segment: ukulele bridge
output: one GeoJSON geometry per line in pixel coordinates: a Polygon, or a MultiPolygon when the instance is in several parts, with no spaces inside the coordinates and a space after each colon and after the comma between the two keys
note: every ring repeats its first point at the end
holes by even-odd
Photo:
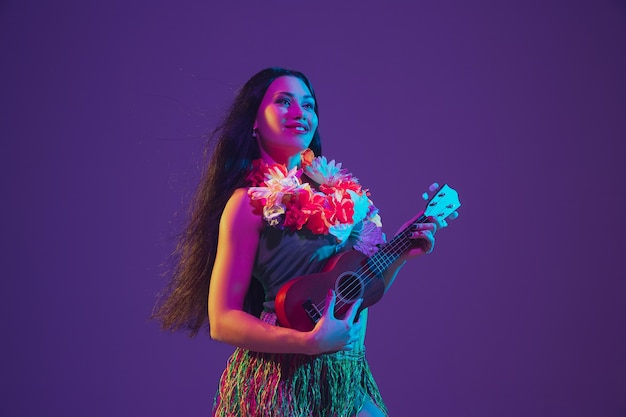
{"type": "Polygon", "coordinates": [[[311,300],[312,299],[307,299],[302,305],[308,316],[315,325],[321,318],[322,314],[318,308],[311,300]]]}

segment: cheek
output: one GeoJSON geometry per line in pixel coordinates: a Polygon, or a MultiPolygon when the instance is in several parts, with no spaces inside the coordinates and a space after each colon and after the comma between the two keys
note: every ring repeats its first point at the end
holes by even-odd
{"type": "Polygon", "coordinates": [[[279,131],[281,123],[281,115],[269,106],[264,112],[264,119],[267,126],[270,130],[275,131],[279,131]]]}
{"type": "Polygon", "coordinates": [[[313,131],[314,133],[318,126],[318,119],[317,115],[313,115],[311,119],[312,129],[312,133],[313,131]]]}

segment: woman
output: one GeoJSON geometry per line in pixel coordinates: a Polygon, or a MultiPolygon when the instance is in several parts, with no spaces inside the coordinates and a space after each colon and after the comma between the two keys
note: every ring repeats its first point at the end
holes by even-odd
{"type": "MultiPolygon", "coordinates": [[[[241,89],[224,121],[215,131],[216,144],[192,206],[190,221],[177,249],[177,265],[167,293],[154,313],[166,329],[187,328],[194,336],[207,321],[206,306],[208,290],[208,319],[211,337],[236,347],[221,378],[213,412],[217,416],[380,416],[388,414],[364,356],[363,344],[367,320],[367,308],[357,316],[361,300],[354,302],[343,317],[335,317],[336,294],[331,290],[325,301],[326,307],[311,331],[300,331],[281,326],[276,319],[274,299],[279,288],[292,278],[320,271],[332,255],[353,248],[371,256],[383,241],[378,214],[365,189],[338,164],[321,157],[317,101],[309,80],[300,72],[279,68],[268,68],[256,74],[241,89]]],[[[434,221],[418,225],[411,237],[415,244],[385,271],[384,279],[386,289],[406,260],[430,252],[434,245],[434,232],[446,223],[434,221]]]]}

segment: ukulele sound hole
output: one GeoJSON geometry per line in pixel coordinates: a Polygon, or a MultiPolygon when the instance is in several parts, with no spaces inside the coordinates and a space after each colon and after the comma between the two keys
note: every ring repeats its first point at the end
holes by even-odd
{"type": "Polygon", "coordinates": [[[335,285],[335,290],[337,295],[338,301],[347,302],[353,302],[360,298],[362,298],[364,294],[364,285],[361,277],[352,272],[343,272],[337,279],[335,285]]]}

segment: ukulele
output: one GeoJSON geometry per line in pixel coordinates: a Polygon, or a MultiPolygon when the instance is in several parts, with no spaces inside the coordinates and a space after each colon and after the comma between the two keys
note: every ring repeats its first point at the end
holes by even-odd
{"type": "Polygon", "coordinates": [[[329,259],[321,272],[295,278],[282,285],[275,298],[275,308],[278,321],[281,326],[301,331],[311,331],[322,316],[328,291],[334,289],[336,296],[335,317],[344,317],[350,305],[362,297],[363,301],[356,316],[364,309],[378,302],[385,293],[385,285],[382,275],[402,254],[410,249],[412,245],[411,235],[416,224],[428,222],[428,216],[444,220],[461,206],[456,192],[445,183],[428,202],[422,215],[416,220],[403,229],[389,242],[383,246],[371,258],[354,249],[339,254],[329,259]]]}

